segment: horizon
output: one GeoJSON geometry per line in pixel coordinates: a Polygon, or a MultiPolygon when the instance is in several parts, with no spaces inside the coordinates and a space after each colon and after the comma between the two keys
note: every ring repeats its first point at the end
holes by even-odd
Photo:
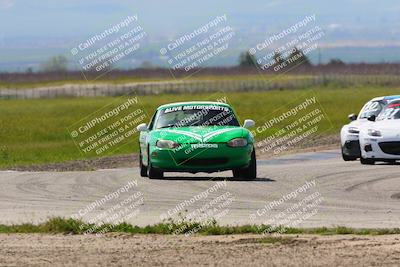
{"type": "Polygon", "coordinates": [[[226,14],[229,24],[235,31],[235,36],[225,54],[220,56],[215,62],[208,62],[208,66],[232,66],[236,64],[240,54],[269,36],[278,33],[306,16],[315,15],[315,22],[324,32],[324,37],[320,39],[318,49],[309,55],[311,63],[327,63],[330,59],[337,58],[347,63],[400,63],[400,18],[398,14],[400,10],[400,4],[392,0],[377,4],[371,0],[365,1],[356,0],[346,1],[341,0],[326,4],[314,0],[297,6],[293,0],[264,2],[253,0],[243,3],[237,1],[233,4],[225,0],[215,3],[209,0],[198,2],[177,0],[166,2],[152,0],[147,2],[118,0],[111,3],[104,0],[96,0],[86,4],[75,0],[70,1],[62,0],[55,2],[48,0],[42,1],[34,0],[27,3],[20,0],[0,0],[0,71],[25,71],[30,68],[37,71],[43,62],[56,55],[63,55],[67,57],[73,70],[76,62],[70,54],[70,49],[82,41],[117,23],[127,16],[138,15],[138,22],[143,28],[147,35],[143,43],[147,47],[138,51],[134,56],[126,58],[117,63],[117,67],[123,69],[136,68],[147,62],[164,68],[169,65],[158,52],[160,48],[182,35],[192,31],[217,16],[226,14]]]}

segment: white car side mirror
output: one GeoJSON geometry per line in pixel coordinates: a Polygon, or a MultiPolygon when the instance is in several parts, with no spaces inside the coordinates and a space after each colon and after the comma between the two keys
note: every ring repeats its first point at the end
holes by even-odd
{"type": "Polygon", "coordinates": [[[357,115],[355,114],[352,114],[348,115],[348,117],[350,121],[354,121],[357,120],[357,115]]]}
{"type": "Polygon", "coordinates": [[[255,122],[254,121],[250,119],[246,119],[244,122],[243,127],[246,128],[250,128],[254,126],[255,124],[255,122]]]}
{"type": "Polygon", "coordinates": [[[368,119],[368,121],[370,121],[375,122],[376,120],[376,115],[372,115],[366,119],[368,119]]]}
{"type": "Polygon", "coordinates": [[[143,124],[140,124],[136,127],[139,132],[146,131],[148,131],[148,128],[146,123],[141,123],[143,124]]]}

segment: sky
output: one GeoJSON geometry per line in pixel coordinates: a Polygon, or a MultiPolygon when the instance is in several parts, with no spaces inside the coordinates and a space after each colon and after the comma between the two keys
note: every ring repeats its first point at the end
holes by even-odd
{"type": "MultiPolygon", "coordinates": [[[[62,53],[67,51],[79,41],[105,29],[129,15],[137,14],[141,24],[148,34],[149,41],[159,45],[201,25],[218,15],[227,14],[230,23],[237,31],[237,37],[243,47],[249,47],[259,40],[288,26],[307,15],[315,14],[319,25],[326,31],[327,35],[320,44],[328,48],[359,47],[371,47],[376,48],[400,46],[400,2],[393,0],[374,1],[370,0],[338,0],[334,1],[298,0],[249,0],[245,1],[235,0],[204,0],[200,1],[182,0],[149,0],[143,1],[107,0],[0,0],[0,63],[17,61],[22,58],[36,61],[53,53],[62,53]]],[[[391,61],[389,56],[381,57],[374,60],[391,61]]],[[[365,54],[366,62],[370,55],[365,54]]],[[[396,56],[392,60],[399,60],[396,56]]]]}

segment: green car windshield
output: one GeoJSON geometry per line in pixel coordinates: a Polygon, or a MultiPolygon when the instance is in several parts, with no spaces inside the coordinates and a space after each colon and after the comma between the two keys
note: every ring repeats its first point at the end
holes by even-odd
{"type": "Polygon", "coordinates": [[[156,129],[172,127],[204,126],[239,126],[238,122],[235,115],[229,107],[222,106],[216,105],[187,105],[183,106],[179,106],[171,107],[164,109],[160,110],[158,116],[155,127],[156,129]]]}

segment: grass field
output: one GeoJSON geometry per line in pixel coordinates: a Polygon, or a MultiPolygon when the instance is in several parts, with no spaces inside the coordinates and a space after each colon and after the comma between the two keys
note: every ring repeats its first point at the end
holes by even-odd
{"type": "MultiPolygon", "coordinates": [[[[17,165],[26,165],[40,163],[59,162],[84,158],[72,141],[67,128],[88,115],[112,102],[115,98],[107,97],[97,98],[42,99],[28,100],[6,100],[0,101],[0,167],[5,168],[17,165]]],[[[242,121],[247,118],[252,118],[259,124],[266,121],[279,108],[286,107],[288,103],[294,101],[299,97],[305,94],[310,95],[316,95],[321,105],[327,114],[332,126],[322,125],[329,131],[323,131],[324,135],[337,133],[343,124],[347,122],[347,114],[352,113],[357,113],[363,104],[372,97],[383,95],[399,94],[400,88],[369,87],[339,88],[331,86],[309,90],[289,90],[262,92],[241,92],[227,94],[228,102],[233,105],[242,121]]],[[[165,95],[139,96],[140,100],[148,114],[152,114],[157,106],[164,103],[192,100],[206,100],[212,98],[209,94],[187,95],[165,95]]],[[[113,152],[113,154],[123,154],[137,152],[137,138],[132,138],[132,142],[113,152]]],[[[325,120],[322,124],[328,124],[325,120]]]]}

